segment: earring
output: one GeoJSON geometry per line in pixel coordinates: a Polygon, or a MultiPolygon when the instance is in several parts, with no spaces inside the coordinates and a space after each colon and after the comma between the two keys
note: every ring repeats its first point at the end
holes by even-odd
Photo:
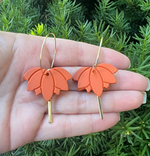
{"type": "Polygon", "coordinates": [[[53,33],[49,33],[45,38],[42,45],[40,55],[40,67],[36,67],[32,68],[25,73],[23,77],[24,79],[28,81],[27,90],[28,91],[35,91],[36,95],[38,95],[41,93],[46,101],[48,101],[48,110],[49,122],[52,123],[52,110],[51,99],[54,93],[56,93],[58,96],[60,92],[60,90],[68,91],[68,87],[67,80],[71,79],[72,77],[70,73],[66,70],[60,67],[57,67],[53,68],[56,52],[56,38],[54,34],[53,33]],[[55,48],[53,60],[51,65],[50,69],[45,70],[47,69],[42,68],[42,55],[44,44],[47,38],[50,34],[52,34],[54,38],[55,42],[55,48]]]}
{"type": "Polygon", "coordinates": [[[73,80],[78,81],[78,90],[80,91],[86,89],[86,90],[88,93],[92,90],[97,95],[97,99],[99,108],[100,118],[103,119],[103,111],[101,103],[101,99],[100,97],[103,91],[103,88],[108,88],[110,83],[116,83],[116,79],[114,75],[113,75],[116,71],[117,73],[117,68],[107,63],[102,63],[97,65],[99,57],[102,44],[103,38],[103,36],[101,39],[99,48],[95,64],[94,63],[93,67],[84,67],[80,68],[75,74],[74,73],[73,80]]]}

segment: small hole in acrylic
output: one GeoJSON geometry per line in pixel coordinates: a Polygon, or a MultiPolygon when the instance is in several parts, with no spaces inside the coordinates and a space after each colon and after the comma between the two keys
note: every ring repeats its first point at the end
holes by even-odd
{"type": "Polygon", "coordinates": [[[49,73],[46,73],[46,76],[49,76],[49,73]]]}

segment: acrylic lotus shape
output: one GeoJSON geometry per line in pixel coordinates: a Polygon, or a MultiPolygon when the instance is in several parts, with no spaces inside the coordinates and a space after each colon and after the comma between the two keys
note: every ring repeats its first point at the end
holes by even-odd
{"type": "Polygon", "coordinates": [[[29,70],[24,74],[23,78],[28,81],[27,90],[28,91],[35,91],[36,95],[39,95],[41,92],[46,101],[50,101],[54,93],[59,94],[61,89],[62,90],[67,91],[68,89],[67,79],[68,80],[72,78],[72,77],[69,72],[62,68],[58,67],[53,68],[49,70],[43,69],[42,70],[42,71],[40,67],[36,67],[29,70]],[[43,74],[42,72],[43,71],[43,74]]]}
{"type": "Polygon", "coordinates": [[[116,71],[117,73],[117,68],[111,65],[106,63],[104,63],[97,65],[95,68],[87,67],[80,68],[74,75],[73,78],[73,80],[78,81],[78,91],[86,89],[88,93],[89,92],[92,90],[98,97],[100,97],[103,91],[103,88],[108,88],[110,83],[116,83],[116,79],[114,75],[113,75],[116,71]]]}

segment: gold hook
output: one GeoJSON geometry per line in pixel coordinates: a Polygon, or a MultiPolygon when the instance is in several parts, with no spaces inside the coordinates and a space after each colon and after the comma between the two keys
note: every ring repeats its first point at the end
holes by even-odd
{"type": "Polygon", "coordinates": [[[100,51],[102,46],[103,38],[103,36],[102,36],[99,47],[97,56],[95,64],[94,63],[93,68],[97,68],[96,67],[98,63],[98,60],[100,55],[100,51]]]}
{"type": "Polygon", "coordinates": [[[42,54],[44,45],[47,38],[50,34],[52,34],[54,38],[55,42],[55,49],[53,59],[51,66],[52,69],[53,67],[53,66],[56,54],[56,38],[54,34],[53,33],[49,33],[49,35],[48,33],[44,39],[43,43],[42,44],[40,55],[40,67],[43,74],[42,67],[42,54]]]}

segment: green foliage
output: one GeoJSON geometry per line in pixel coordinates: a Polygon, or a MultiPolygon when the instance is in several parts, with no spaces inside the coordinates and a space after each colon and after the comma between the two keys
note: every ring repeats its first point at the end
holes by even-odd
{"type": "MultiPolygon", "coordinates": [[[[125,114],[126,113],[122,113],[121,120],[115,127],[113,127],[111,132],[110,132],[112,135],[112,139],[111,143],[112,145],[117,143],[117,147],[113,148],[112,148],[107,152],[106,152],[107,154],[116,155],[126,154],[131,155],[146,155],[148,156],[150,153],[150,147],[149,149],[150,143],[150,133],[150,114],[148,109],[145,113],[146,114],[141,115],[141,113],[142,112],[133,110],[125,114]],[[128,119],[125,117],[128,116],[128,119]],[[131,119],[132,117],[132,121],[131,119]]],[[[142,109],[141,107],[139,110],[142,109]]]]}
{"type": "Polygon", "coordinates": [[[75,1],[73,2],[72,2],[68,0],[62,0],[64,1],[58,0],[60,1],[55,0],[48,4],[47,14],[48,18],[47,21],[48,25],[51,29],[51,32],[55,33],[56,35],[57,36],[61,38],[72,39],[73,37],[73,30],[75,22],[76,16],[79,19],[84,17],[83,14],[84,9],[79,5],[81,4],[75,5],[75,1]]]}
{"type": "Polygon", "coordinates": [[[2,0],[4,1],[0,2],[0,21],[1,25],[0,26],[0,30],[5,31],[10,31],[17,32],[28,33],[29,31],[35,24],[38,20],[39,12],[38,14],[38,9],[37,9],[32,5],[31,1],[23,0],[11,0],[13,1],[6,0],[2,0]]]}
{"type": "Polygon", "coordinates": [[[30,33],[31,35],[42,36],[46,36],[48,34],[48,30],[47,25],[42,24],[38,24],[37,27],[35,24],[35,28],[32,28],[30,33]]]}
{"type": "MultiPolygon", "coordinates": [[[[131,67],[129,70],[139,73],[150,78],[150,0],[97,0],[91,1],[95,4],[90,6],[91,2],[90,0],[82,0],[78,1],[72,0],[40,0],[36,1],[32,0],[19,0],[13,1],[3,0],[0,4],[0,30],[5,31],[21,32],[34,35],[44,36],[50,32],[54,33],[56,37],[63,38],[90,43],[92,44],[99,45],[100,38],[104,36],[103,46],[111,48],[121,52],[128,56],[131,62],[131,67]]],[[[124,156],[150,156],[150,150],[150,95],[148,92],[148,100],[146,104],[135,110],[121,113],[121,120],[117,125],[110,129],[103,132],[69,138],[60,139],[38,142],[34,142],[19,148],[17,150],[3,154],[2,155],[21,155],[66,156],[124,156]]]]}

